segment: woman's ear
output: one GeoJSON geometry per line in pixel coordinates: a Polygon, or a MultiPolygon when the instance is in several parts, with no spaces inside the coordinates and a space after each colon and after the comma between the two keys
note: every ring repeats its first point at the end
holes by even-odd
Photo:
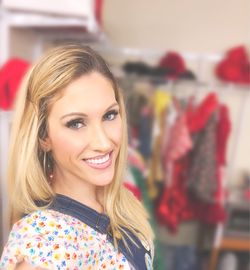
{"type": "Polygon", "coordinates": [[[43,151],[47,152],[51,150],[51,142],[49,138],[50,137],[47,137],[43,139],[39,138],[39,142],[40,146],[43,151]]]}

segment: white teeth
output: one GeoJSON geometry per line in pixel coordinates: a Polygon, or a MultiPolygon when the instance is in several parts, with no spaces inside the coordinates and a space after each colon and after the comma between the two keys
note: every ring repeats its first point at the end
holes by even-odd
{"type": "Polygon", "coordinates": [[[85,161],[89,163],[96,164],[101,164],[106,162],[109,158],[109,154],[105,155],[104,157],[100,158],[86,159],[85,161]]]}

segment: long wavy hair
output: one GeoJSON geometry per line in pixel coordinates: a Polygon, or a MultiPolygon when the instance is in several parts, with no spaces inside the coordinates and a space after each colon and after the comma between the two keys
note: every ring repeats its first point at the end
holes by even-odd
{"type": "Polygon", "coordinates": [[[47,136],[47,120],[50,108],[53,104],[61,95],[64,88],[73,81],[83,75],[88,74],[94,71],[98,72],[110,81],[113,87],[116,100],[119,104],[122,121],[122,141],[119,153],[116,162],[115,173],[113,181],[108,186],[104,187],[103,206],[105,211],[110,219],[111,231],[116,240],[123,237],[126,228],[140,238],[147,240],[150,246],[153,246],[153,233],[148,221],[148,215],[141,204],[122,184],[127,161],[127,127],[125,107],[122,95],[114,77],[103,58],[89,47],[81,45],[64,45],[51,49],[40,59],[34,64],[25,77],[19,90],[15,106],[15,112],[13,118],[10,142],[10,147],[8,167],[8,176],[10,195],[11,224],[17,221],[25,213],[29,213],[42,208],[37,205],[36,201],[44,201],[49,205],[52,201],[55,195],[48,180],[48,173],[44,168],[44,154],[39,141],[47,136]]]}

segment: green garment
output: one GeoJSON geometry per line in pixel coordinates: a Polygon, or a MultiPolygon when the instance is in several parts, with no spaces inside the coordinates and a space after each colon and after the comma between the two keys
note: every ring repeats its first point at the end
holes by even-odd
{"type": "MultiPolygon", "coordinates": [[[[140,189],[142,197],[142,200],[145,207],[150,216],[150,223],[152,228],[155,233],[156,231],[156,223],[154,215],[154,211],[152,202],[149,197],[148,194],[146,183],[146,181],[141,172],[139,169],[133,166],[130,166],[131,172],[134,178],[135,183],[138,188],[140,189]]],[[[155,252],[153,268],[155,270],[166,270],[164,266],[161,252],[160,248],[160,244],[156,238],[154,242],[155,252]]]]}

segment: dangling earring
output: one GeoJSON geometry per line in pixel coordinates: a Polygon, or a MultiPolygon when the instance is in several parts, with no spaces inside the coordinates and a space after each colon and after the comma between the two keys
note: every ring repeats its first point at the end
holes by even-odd
{"type": "Polygon", "coordinates": [[[53,168],[52,159],[47,151],[44,151],[43,162],[43,167],[44,173],[48,180],[50,184],[51,184],[53,177],[53,168]]]}
{"type": "Polygon", "coordinates": [[[43,170],[46,177],[47,174],[46,165],[47,157],[47,153],[45,150],[43,153],[43,170]]]}

